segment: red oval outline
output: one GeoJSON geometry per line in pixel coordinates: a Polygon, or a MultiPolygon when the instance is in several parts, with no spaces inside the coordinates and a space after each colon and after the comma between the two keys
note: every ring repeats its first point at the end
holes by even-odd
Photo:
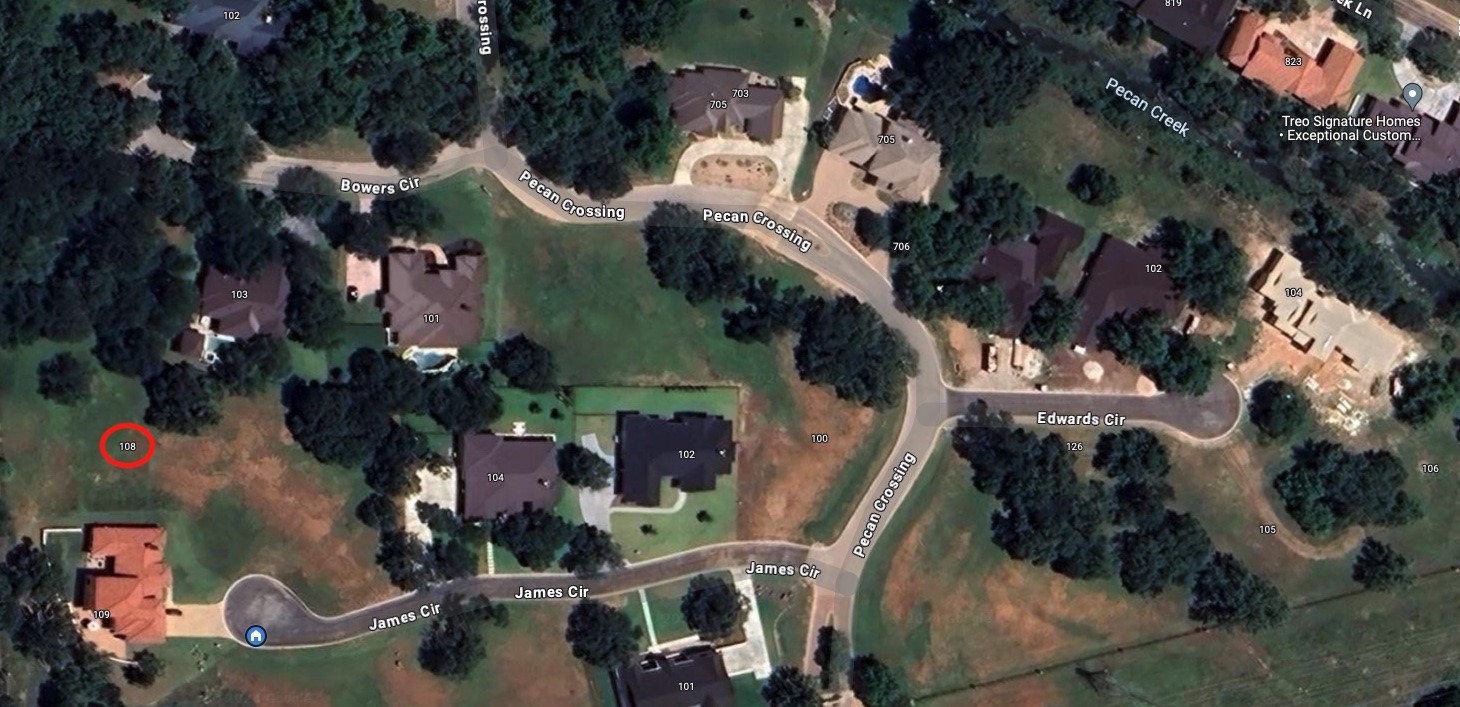
{"type": "Polygon", "coordinates": [[[105,461],[115,467],[123,469],[132,469],[143,465],[150,461],[156,450],[156,444],[155,439],[151,432],[141,425],[135,423],[123,422],[114,425],[106,430],[100,438],[99,447],[100,454],[105,461]],[[109,437],[114,433],[125,428],[139,432],[147,439],[148,449],[145,455],[138,460],[131,462],[122,462],[115,459],[107,452],[106,443],[109,437]]]}

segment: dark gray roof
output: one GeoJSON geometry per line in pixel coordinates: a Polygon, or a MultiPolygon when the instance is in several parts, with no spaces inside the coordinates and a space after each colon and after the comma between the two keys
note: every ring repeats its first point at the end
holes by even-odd
{"type": "Polygon", "coordinates": [[[1389,118],[1420,119],[1422,125],[1415,127],[1375,128],[1391,132],[1411,132],[1415,139],[1407,141],[1390,140],[1385,142],[1393,156],[1415,180],[1424,181],[1437,174],[1445,174],[1460,166],[1460,129],[1454,125],[1455,105],[1451,107],[1450,114],[1444,122],[1431,116],[1412,109],[1395,99],[1384,101],[1370,95],[1365,102],[1364,115],[1370,118],[1385,117],[1389,118]]]}
{"type": "Polygon", "coordinates": [[[758,141],[769,142],[780,137],[784,96],[778,87],[749,84],[750,75],[743,70],[721,67],[698,67],[677,72],[671,79],[671,114],[678,125],[686,131],[706,136],[716,136],[732,128],[758,141]],[[711,101],[725,101],[725,108],[712,107],[711,101]],[[736,90],[745,92],[743,96],[736,96],[736,90]]]}
{"type": "Polygon", "coordinates": [[[720,654],[709,644],[698,644],[672,653],[647,653],[630,663],[615,668],[611,673],[616,701],[619,707],[731,707],[735,701],[733,687],[720,654]],[[692,685],[692,689],[683,689],[682,685],[692,685]]]}
{"type": "Polygon", "coordinates": [[[275,39],[283,36],[288,17],[280,15],[269,16],[270,0],[196,0],[185,12],[173,19],[175,23],[195,33],[208,35],[232,43],[240,54],[250,54],[264,48],[275,39]],[[230,19],[224,12],[237,13],[237,19],[230,19]]]}
{"type": "Polygon", "coordinates": [[[1174,3],[1167,0],[1121,0],[1125,5],[1133,7],[1138,14],[1164,33],[1190,46],[1201,54],[1211,54],[1215,52],[1235,11],[1236,0],[1186,0],[1174,3]]]}
{"type": "Polygon", "coordinates": [[[560,481],[554,441],[550,438],[503,436],[485,432],[476,432],[457,436],[455,448],[461,516],[491,520],[499,515],[519,512],[529,507],[549,511],[556,505],[560,492],[560,481]]]}
{"type": "Polygon", "coordinates": [[[1051,213],[1041,210],[1037,229],[1028,239],[1003,243],[988,250],[972,272],[974,279],[991,280],[1003,291],[1010,306],[1010,317],[1003,334],[1016,336],[1027,322],[1030,308],[1040,295],[1044,284],[1055,276],[1068,253],[1078,247],[1084,238],[1084,228],[1051,213]]]}
{"type": "Polygon", "coordinates": [[[200,273],[200,314],[209,317],[211,330],[218,334],[238,339],[245,339],[258,334],[281,335],[285,332],[285,308],[290,288],[283,264],[267,266],[257,277],[247,280],[232,277],[210,267],[200,273]]]}
{"type": "Polygon", "coordinates": [[[687,492],[713,490],[716,486],[716,476],[730,474],[735,455],[732,423],[724,418],[698,413],[678,412],[670,419],[630,412],[620,412],[617,417],[616,430],[617,447],[615,492],[627,503],[650,507],[660,505],[661,480],[669,478],[678,489],[687,492]]]}

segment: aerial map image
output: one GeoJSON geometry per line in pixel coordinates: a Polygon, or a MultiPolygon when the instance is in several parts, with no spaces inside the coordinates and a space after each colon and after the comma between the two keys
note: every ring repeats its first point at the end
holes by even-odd
{"type": "Polygon", "coordinates": [[[1063,707],[1460,707],[1460,413],[1460,0],[0,0],[0,707],[1063,707]]]}

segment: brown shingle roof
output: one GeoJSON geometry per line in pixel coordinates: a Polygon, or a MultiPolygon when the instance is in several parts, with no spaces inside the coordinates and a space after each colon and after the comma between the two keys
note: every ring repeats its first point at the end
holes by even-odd
{"type": "Polygon", "coordinates": [[[994,281],[1004,293],[1010,307],[1010,317],[1003,334],[1015,335],[1022,330],[1027,321],[1030,309],[1041,293],[1044,283],[1055,275],[1067,254],[1082,242],[1084,235],[1083,227],[1041,209],[1038,229],[1027,239],[1004,243],[989,249],[971,273],[975,279],[994,281]]]}
{"type": "Polygon", "coordinates": [[[276,264],[265,268],[257,277],[247,280],[235,278],[210,267],[200,274],[200,314],[211,319],[210,327],[215,333],[237,339],[246,339],[257,334],[280,335],[285,332],[285,308],[290,288],[283,264],[276,264]]]}
{"type": "Polygon", "coordinates": [[[461,514],[465,517],[491,519],[499,515],[519,512],[529,507],[541,510],[550,510],[556,505],[561,489],[554,442],[550,438],[502,436],[483,432],[458,435],[456,442],[456,457],[461,514]]]}
{"type": "Polygon", "coordinates": [[[784,99],[783,93],[777,87],[751,84],[749,73],[738,69],[722,67],[697,67],[678,72],[671,79],[671,113],[676,123],[686,131],[709,137],[717,136],[730,130],[744,134],[757,141],[770,142],[780,137],[784,99]],[[724,101],[725,108],[712,107],[711,101],[724,101]],[[735,95],[739,90],[745,95],[735,95]]]}
{"type": "Polygon", "coordinates": [[[380,304],[392,343],[400,347],[455,348],[477,344],[480,340],[483,326],[481,316],[483,301],[482,287],[487,276],[486,261],[474,244],[462,243],[446,250],[448,263],[438,263],[430,252],[405,248],[393,249],[385,258],[380,304]]]}
{"type": "Polygon", "coordinates": [[[1107,318],[1121,312],[1149,308],[1162,312],[1169,319],[1178,314],[1182,306],[1174,286],[1169,277],[1163,255],[1158,249],[1143,249],[1121,240],[1107,235],[1089,261],[1079,293],[1083,306],[1074,342],[1089,349],[1098,343],[1097,327],[1107,318]],[[1160,272],[1151,272],[1150,266],[1160,265],[1160,272]]]}
{"type": "Polygon", "coordinates": [[[1120,0],[1125,4],[1134,8],[1138,14],[1160,30],[1204,54],[1210,54],[1215,51],[1224,34],[1225,27],[1235,11],[1236,0],[1187,0],[1177,3],[1171,3],[1166,0],[1120,0]]]}
{"type": "Polygon", "coordinates": [[[1422,122],[1419,127],[1375,128],[1383,130],[1413,132],[1415,139],[1408,141],[1386,141],[1394,158],[1401,163],[1409,174],[1417,180],[1424,181],[1436,174],[1448,173],[1460,165],[1460,130],[1450,121],[1441,122],[1430,116],[1411,109],[1395,100],[1383,101],[1371,96],[1367,101],[1364,112],[1367,117],[1374,118],[1381,116],[1392,118],[1420,118],[1422,122]]]}

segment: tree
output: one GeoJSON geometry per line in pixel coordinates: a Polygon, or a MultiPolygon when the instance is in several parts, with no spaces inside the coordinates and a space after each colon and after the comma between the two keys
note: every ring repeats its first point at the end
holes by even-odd
{"type": "Polygon", "coordinates": [[[1452,407],[1460,396],[1460,358],[1452,358],[1447,364],[1432,358],[1402,365],[1395,373],[1396,382],[1391,399],[1396,419],[1412,426],[1421,426],[1431,421],[1442,412],[1452,407]]]}
{"type": "Polygon", "coordinates": [[[850,296],[844,295],[832,300],[817,298],[809,301],[804,311],[794,352],[796,368],[802,379],[810,383],[832,386],[838,397],[878,409],[888,409],[901,398],[907,378],[917,373],[916,355],[901,334],[887,326],[870,306],[850,296]]]}
{"type": "Polygon", "coordinates": [[[557,463],[562,480],[575,487],[597,490],[607,488],[613,480],[614,469],[598,454],[575,443],[571,442],[559,448],[556,453],[557,463]]]}
{"type": "Polygon", "coordinates": [[[499,418],[502,413],[502,402],[500,396],[491,388],[487,371],[479,366],[465,364],[449,374],[434,376],[430,379],[426,389],[427,408],[432,419],[450,431],[460,433],[482,428],[499,418]]]}
{"type": "Polygon", "coordinates": [[[561,567],[579,577],[589,577],[598,575],[606,568],[612,569],[622,566],[624,562],[621,550],[609,533],[586,523],[576,526],[568,543],[568,549],[558,562],[561,567]]]}
{"type": "Polygon", "coordinates": [[[642,630],[632,622],[625,613],[595,600],[585,600],[575,604],[569,615],[565,638],[571,646],[574,657],[597,667],[610,668],[626,662],[637,653],[642,630]]]}
{"type": "Polygon", "coordinates": [[[1448,82],[1460,77],[1460,42],[1450,34],[1431,27],[1425,27],[1411,39],[1406,54],[1419,70],[1429,76],[1448,82]]]}
{"type": "Polygon", "coordinates": [[[1040,297],[1031,305],[1028,318],[1019,336],[1023,342],[1048,353],[1052,352],[1068,343],[1074,334],[1081,308],[1081,301],[1072,298],[1067,299],[1060,296],[1058,290],[1052,286],[1047,285],[1042,288],[1040,297]]]}
{"type": "Polygon", "coordinates": [[[1270,443],[1287,441],[1307,426],[1311,417],[1311,407],[1306,397],[1298,387],[1289,382],[1278,379],[1270,379],[1256,385],[1251,392],[1248,408],[1249,418],[1260,432],[1263,440],[1270,443]]]}
{"type": "Polygon", "coordinates": [[[1391,546],[1367,536],[1361,545],[1353,566],[1352,575],[1353,580],[1361,584],[1367,589],[1387,592],[1407,587],[1413,584],[1414,579],[1410,560],[1397,552],[1391,546]]]}
{"type": "Polygon", "coordinates": [[[409,193],[401,197],[390,199],[378,199],[372,203],[371,214],[384,221],[392,235],[422,239],[429,238],[432,233],[444,224],[444,215],[434,203],[414,193],[409,193]]]}
{"type": "Polygon", "coordinates": [[[557,374],[551,351],[523,334],[518,334],[496,344],[489,359],[490,365],[505,376],[510,385],[532,392],[546,392],[556,389],[555,381],[557,374]]]}
{"type": "Polygon", "coordinates": [[[1381,5],[1365,7],[1373,12],[1370,17],[1362,17],[1339,6],[1334,6],[1333,19],[1337,25],[1353,33],[1363,41],[1364,55],[1376,55],[1394,63],[1403,58],[1406,47],[1402,37],[1402,25],[1389,5],[1381,5]]]}
{"type": "Polygon", "coordinates": [[[819,675],[820,686],[824,690],[836,689],[841,675],[847,671],[850,665],[850,642],[845,633],[838,630],[831,626],[821,626],[817,633],[817,646],[812,657],[820,670],[819,675]]]}
{"type": "Polygon", "coordinates": [[[342,335],[345,315],[344,296],[333,284],[334,278],[331,266],[322,249],[290,238],[285,245],[287,275],[290,282],[290,290],[286,303],[285,313],[289,338],[310,349],[327,349],[336,346],[342,335]]]}
{"type": "Polygon", "coordinates": [[[481,625],[490,619],[499,626],[505,625],[507,618],[506,607],[494,605],[484,596],[476,596],[464,601],[459,595],[450,595],[438,614],[433,617],[425,629],[417,651],[417,660],[422,669],[435,675],[457,681],[465,680],[486,656],[486,644],[481,625]]]}
{"type": "MultiPolygon", "coordinates": [[[[381,436],[364,443],[373,446],[363,467],[363,473],[366,485],[378,493],[393,499],[414,491],[418,486],[417,471],[430,456],[425,436],[407,424],[386,418],[381,436]]],[[[368,399],[353,397],[352,404],[364,405],[368,399]]],[[[373,425],[374,421],[365,423],[373,425]]]]}
{"type": "Polygon", "coordinates": [[[649,267],[662,288],[680,291],[691,305],[713,300],[727,300],[740,295],[749,275],[749,260],[744,254],[743,237],[725,228],[705,222],[683,204],[659,202],[645,221],[643,229],[649,267]]]}
{"type": "Polygon", "coordinates": [[[724,334],[729,338],[742,342],[768,343],[775,337],[796,327],[800,320],[803,304],[807,296],[804,287],[799,285],[783,288],[776,278],[749,276],[743,294],[744,305],[738,310],[725,309],[722,313],[724,334]]]}
{"type": "Polygon", "coordinates": [[[512,553],[518,563],[534,571],[540,572],[551,566],[559,550],[574,536],[574,527],[561,517],[540,509],[531,508],[497,518],[491,524],[491,541],[512,553]]]}
{"type": "Polygon", "coordinates": [[[1199,310],[1221,316],[1233,315],[1245,290],[1247,267],[1245,255],[1225,231],[1218,229],[1205,231],[1182,221],[1168,218],[1162,220],[1153,238],[1153,243],[1161,249],[1168,263],[1171,280],[1199,310]]]}
{"type": "Polygon", "coordinates": [[[821,703],[820,696],[811,678],[796,667],[783,665],[775,668],[761,689],[761,697],[769,707],[819,707],[821,703]]]}
{"type": "Polygon", "coordinates": [[[90,401],[92,394],[93,369],[90,364],[69,353],[60,353],[41,362],[37,368],[38,386],[37,391],[42,397],[62,405],[74,406],[90,401]]]}
{"type": "Polygon", "coordinates": [[[122,670],[123,675],[129,684],[141,687],[150,687],[165,672],[165,661],[149,650],[144,649],[135,653],[132,662],[125,665],[122,670]]]}
{"type": "Polygon", "coordinates": [[[1186,587],[1190,585],[1197,572],[1207,561],[1214,549],[1209,537],[1198,522],[1188,514],[1165,510],[1159,517],[1159,522],[1123,531],[1114,538],[1115,551],[1119,560],[1121,584],[1129,593],[1149,597],[1157,596],[1166,586],[1186,587]]]}
{"type": "Polygon", "coordinates": [[[1115,7],[1099,0],[1050,0],[1049,5],[1050,12],[1080,33],[1099,27],[1109,22],[1115,11],[1115,7]]]}
{"type": "Polygon", "coordinates": [[[901,677],[891,668],[884,664],[873,655],[863,654],[853,659],[849,672],[849,684],[856,698],[867,707],[909,707],[912,702],[901,677]]]}
{"type": "Polygon", "coordinates": [[[1114,519],[1117,523],[1144,525],[1151,519],[1160,517],[1164,509],[1164,503],[1175,495],[1165,478],[1171,467],[1167,451],[1158,438],[1146,428],[1136,428],[1100,435],[1093,464],[1115,481],[1114,497],[1115,501],[1114,519]]]}
{"type": "Polygon", "coordinates": [[[1002,125],[1030,103],[1047,70],[1047,62],[1029,46],[1013,43],[990,27],[951,28],[924,6],[914,6],[908,33],[895,39],[891,52],[893,68],[884,73],[892,104],[912,117],[943,150],[945,165],[970,164],[976,153],[977,127],[1002,125]],[[987,73],[985,67],[1000,66],[996,76],[987,73]]]}
{"type": "Polygon", "coordinates": [[[226,392],[237,395],[253,395],[282,380],[289,371],[290,361],[289,351],[284,341],[276,336],[257,335],[252,337],[220,346],[217,351],[217,359],[209,366],[208,375],[226,392]]]}
{"type": "Polygon", "coordinates": [[[1110,205],[1122,196],[1122,191],[1115,177],[1103,168],[1092,164],[1081,164],[1075,168],[1068,181],[1066,187],[1076,198],[1087,204],[1098,206],[1110,205]]]}
{"type": "Polygon", "coordinates": [[[372,213],[360,213],[352,210],[350,204],[342,201],[337,203],[334,209],[318,224],[333,248],[342,248],[348,252],[372,260],[382,259],[388,253],[391,243],[389,227],[385,220],[372,213]]]}
{"type": "Polygon", "coordinates": [[[433,578],[432,573],[424,547],[418,539],[397,525],[380,531],[376,562],[386,573],[393,585],[405,591],[415,591],[429,585],[433,578]]]}
{"type": "Polygon", "coordinates": [[[681,601],[681,611],[689,628],[706,640],[717,640],[733,634],[744,621],[749,609],[748,603],[733,584],[721,578],[708,575],[697,575],[691,579],[688,590],[681,601]]]}
{"type": "Polygon", "coordinates": [[[285,423],[295,440],[305,450],[322,462],[344,466],[356,466],[366,461],[391,428],[389,413],[354,395],[347,385],[334,382],[305,381],[293,376],[285,382],[281,398],[285,408],[285,423]]]}
{"type": "Polygon", "coordinates": [[[1403,491],[1407,470],[1398,457],[1383,449],[1354,453],[1331,441],[1308,440],[1294,448],[1291,465],[1274,479],[1274,486],[1289,513],[1307,533],[1323,536],[1351,525],[1400,526],[1419,518],[1422,512],[1417,502],[1403,491]]]}
{"type": "Polygon", "coordinates": [[[1299,230],[1293,238],[1294,254],[1302,261],[1304,275],[1333,292],[1344,301],[1365,309],[1382,311],[1398,299],[1403,278],[1384,248],[1363,238],[1339,213],[1320,202],[1307,211],[1294,214],[1299,230]]]}
{"type": "Polygon", "coordinates": [[[1122,312],[1104,320],[1096,330],[1102,347],[1112,351],[1121,362],[1136,365],[1163,390],[1190,396],[1202,395],[1209,387],[1213,370],[1217,362],[1212,348],[1203,340],[1169,331],[1162,314],[1154,309],[1144,308],[1133,312],[1122,312]]]}
{"type": "Polygon", "coordinates": [[[1460,684],[1450,682],[1432,690],[1419,698],[1413,703],[1413,707],[1455,707],[1460,706],[1460,684]]]}
{"type": "Polygon", "coordinates": [[[363,499],[355,508],[355,515],[364,524],[378,531],[400,526],[400,510],[395,501],[389,497],[373,491],[363,499]]]}
{"type": "Polygon", "coordinates": [[[1197,574],[1193,585],[1188,614],[1191,620],[1207,624],[1239,627],[1251,634],[1281,624],[1288,616],[1288,605],[1279,590],[1268,581],[1251,573],[1234,557],[1225,553],[1216,553],[1197,574]]]}
{"type": "Polygon", "coordinates": [[[163,367],[160,371],[144,380],[143,385],[148,397],[148,404],[144,414],[145,422],[162,430],[195,436],[205,427],[214,425],[221,421],[221,414],[218,409],[218,395],[206,377],[186,363],[174,363],[163,367]]]}
{"type": "Polygon", "coordinates": [[[280,172],[274,191],[275,197],[289,215],[312,220],[322,218],[334,210],[340,202],[336,186],[329,177],[309,166],[294,166],[280,172]]]}
{"type": "Polygon", "coordinates": [[[1284,22],[1292,22],[1308,15],[1310,5],[1304,0],[1255,0],[1249,4],[1253,9],[1264,15],[1279,15],[1284,22]]]}

